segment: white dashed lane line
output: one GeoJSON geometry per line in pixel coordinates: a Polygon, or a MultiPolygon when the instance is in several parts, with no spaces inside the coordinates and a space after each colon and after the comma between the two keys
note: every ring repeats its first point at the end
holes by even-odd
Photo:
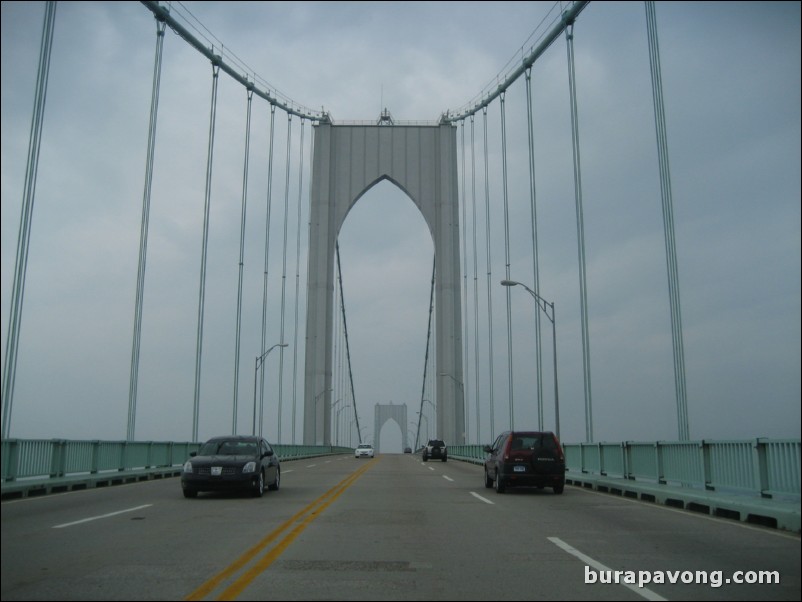
{"type": "Polygon", "coordinates": [[[69,527],[93,521],[111,517],[130,512],[153,506],[151,504],[144,505],[119,511],[87,518],[75,521],[54,526],[51,528],[58,529],[69,527]]]}
{"type": "Polygon", "coordinates": [[[493,502],[474,492],[470,492],[471,495],[483,502],[490,505],[494,505],[494,502],[493,502]]]}

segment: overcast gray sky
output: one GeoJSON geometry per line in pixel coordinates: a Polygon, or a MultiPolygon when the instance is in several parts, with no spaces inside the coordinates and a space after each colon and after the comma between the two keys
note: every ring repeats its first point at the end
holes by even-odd
{"type": "MultiPolygon", "coordinates": [[[[800,3],[656,3],[674,200],[691,438],[800,437],[800,3]]],[[[155,38],[154,16],[139,2],[58,4],[34,216],[11,436],[118,439],[125,437],[140,217],[155,38]]],[[[581,14],[574,29],[586,238],[594,433],[598,441],[676,439],[677,427],[664,243],[644,4],[594,2],[581,14]]],[[[192,15],[255,72],[298,104],[331,112],[335,120],[375,120],[385,105],[397,120],[432,120],[469,102],[533,41],[528,38],[554,6],[550,3],[290,3],[188,2],[173,11],[192,15]]],[[[136,439],[187,440],[191,436],[197,306],[211,75],[208,61],[168,29],[165,41],[145,297],[136,439]]],[[[368,192],[351,212],[340,238],[357,403],[367,439],[372,441],[374,403],[407,403],[411,421],[420,403],[433,245],[421,215],[401,192],[385,182],[368,192]]],[[[579,288],[565,40],[561,37],[532,70],[541,294],[556,303],[562,434],[566,443],[584,440],[579,288]]],[[[246,93],[228,77],[221,75],[214,160],[199,437],[230,431],[246,93]]],[[[44,3],[2,2],[2,339],[5,343],[44,3]]],[[[255,101],[251,145],[238,426],[250,432],[254,357],[259,354],[269,114],[266,102],[255,101]]],[[[286,116],[277,112],[271,241],[269,345],[279,342],[284,198],[289,196],[286,339],[293,344],[299,147],[299,120],[293,119],[289,192],[285,190],[286,116]]],[[[467,149],[469,328],[470,351],[466,371],[469,439],[476,439],[473,331],[473,277],[479,275],[480,438],[490,442],[487,312],[482,119],[476,122],[478,264],[473,268],[470,145],[467,149]]],[[[504,246],[499,105],[488,109],[493,300],[495,431],[509,425],[504,278],[504,246]]],[[[524,82],[517,82],[507,94],[512,279],[532,284],[524,82]]],[[[534,426],[534,304],[524,290],[512,289],[515,426],[534,426]]],[[[305,123],[299,327],[305,325],[305,258],[310,129],[305,123]]],[[[276,439],[278,353],[269,355],[266,437],[276,439]]],[[[543,320],[546,427],[553,426],[550,322],[543,320]]],[[[289,443],[294,348],[284,352],[283,440],[289,443]]],[[[304,331],[298,335],[298,436],[300,442],[304,331]]],[[[388,425],[381,438],[399,445],[398,429],[388,425]]]]}

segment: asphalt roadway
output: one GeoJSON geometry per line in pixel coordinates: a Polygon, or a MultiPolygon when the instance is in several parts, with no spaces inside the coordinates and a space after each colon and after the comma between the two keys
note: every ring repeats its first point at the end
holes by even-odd
{"type": "Polygon", "coordinates": [[[202,494],[196,499],[184,499],[176,478],[6,502],[2,504],[2,600],[536,600],[800,600],[800,536],[569,486],[561,496],[548,489],[510,490],[503,495],[484,487],[482,467],[456,461],[423,463],[417,455],[385,454],[371,460],[340,456],[282,463],[281,489],[258,498],[241,495],[202,494]]]}

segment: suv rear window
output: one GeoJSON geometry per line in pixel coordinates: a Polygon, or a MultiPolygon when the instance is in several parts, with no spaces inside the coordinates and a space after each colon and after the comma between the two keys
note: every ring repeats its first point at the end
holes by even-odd
{"type": "Polygon", "coordinates": [[[554,436],[550,433],[513,433],[510,450],[514,451],[519,450],[536,450],[540,449],[553,450],[557,448],[556,442],[554,436]]]}
{"type": "Polygon", "coordinates": [[[429,443],[430,446],[444,447],[445,443],[441,440],[430,440],[429,443]]]}

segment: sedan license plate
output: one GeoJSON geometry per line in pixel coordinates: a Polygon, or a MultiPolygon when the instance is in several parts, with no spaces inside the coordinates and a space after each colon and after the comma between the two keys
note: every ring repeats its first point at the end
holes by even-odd
{"type": "Polygon", "coordinates": [[[221,476],[222,472],[222,467],[213,467],[215,466],[211,467],[211,475],[214,476],[221,476]]]}
{"type": "Polygon", "coordinates": [[[514,466],[514,472],[526,472],[526,466],[521,465],[518,465],[514,466]]]}

